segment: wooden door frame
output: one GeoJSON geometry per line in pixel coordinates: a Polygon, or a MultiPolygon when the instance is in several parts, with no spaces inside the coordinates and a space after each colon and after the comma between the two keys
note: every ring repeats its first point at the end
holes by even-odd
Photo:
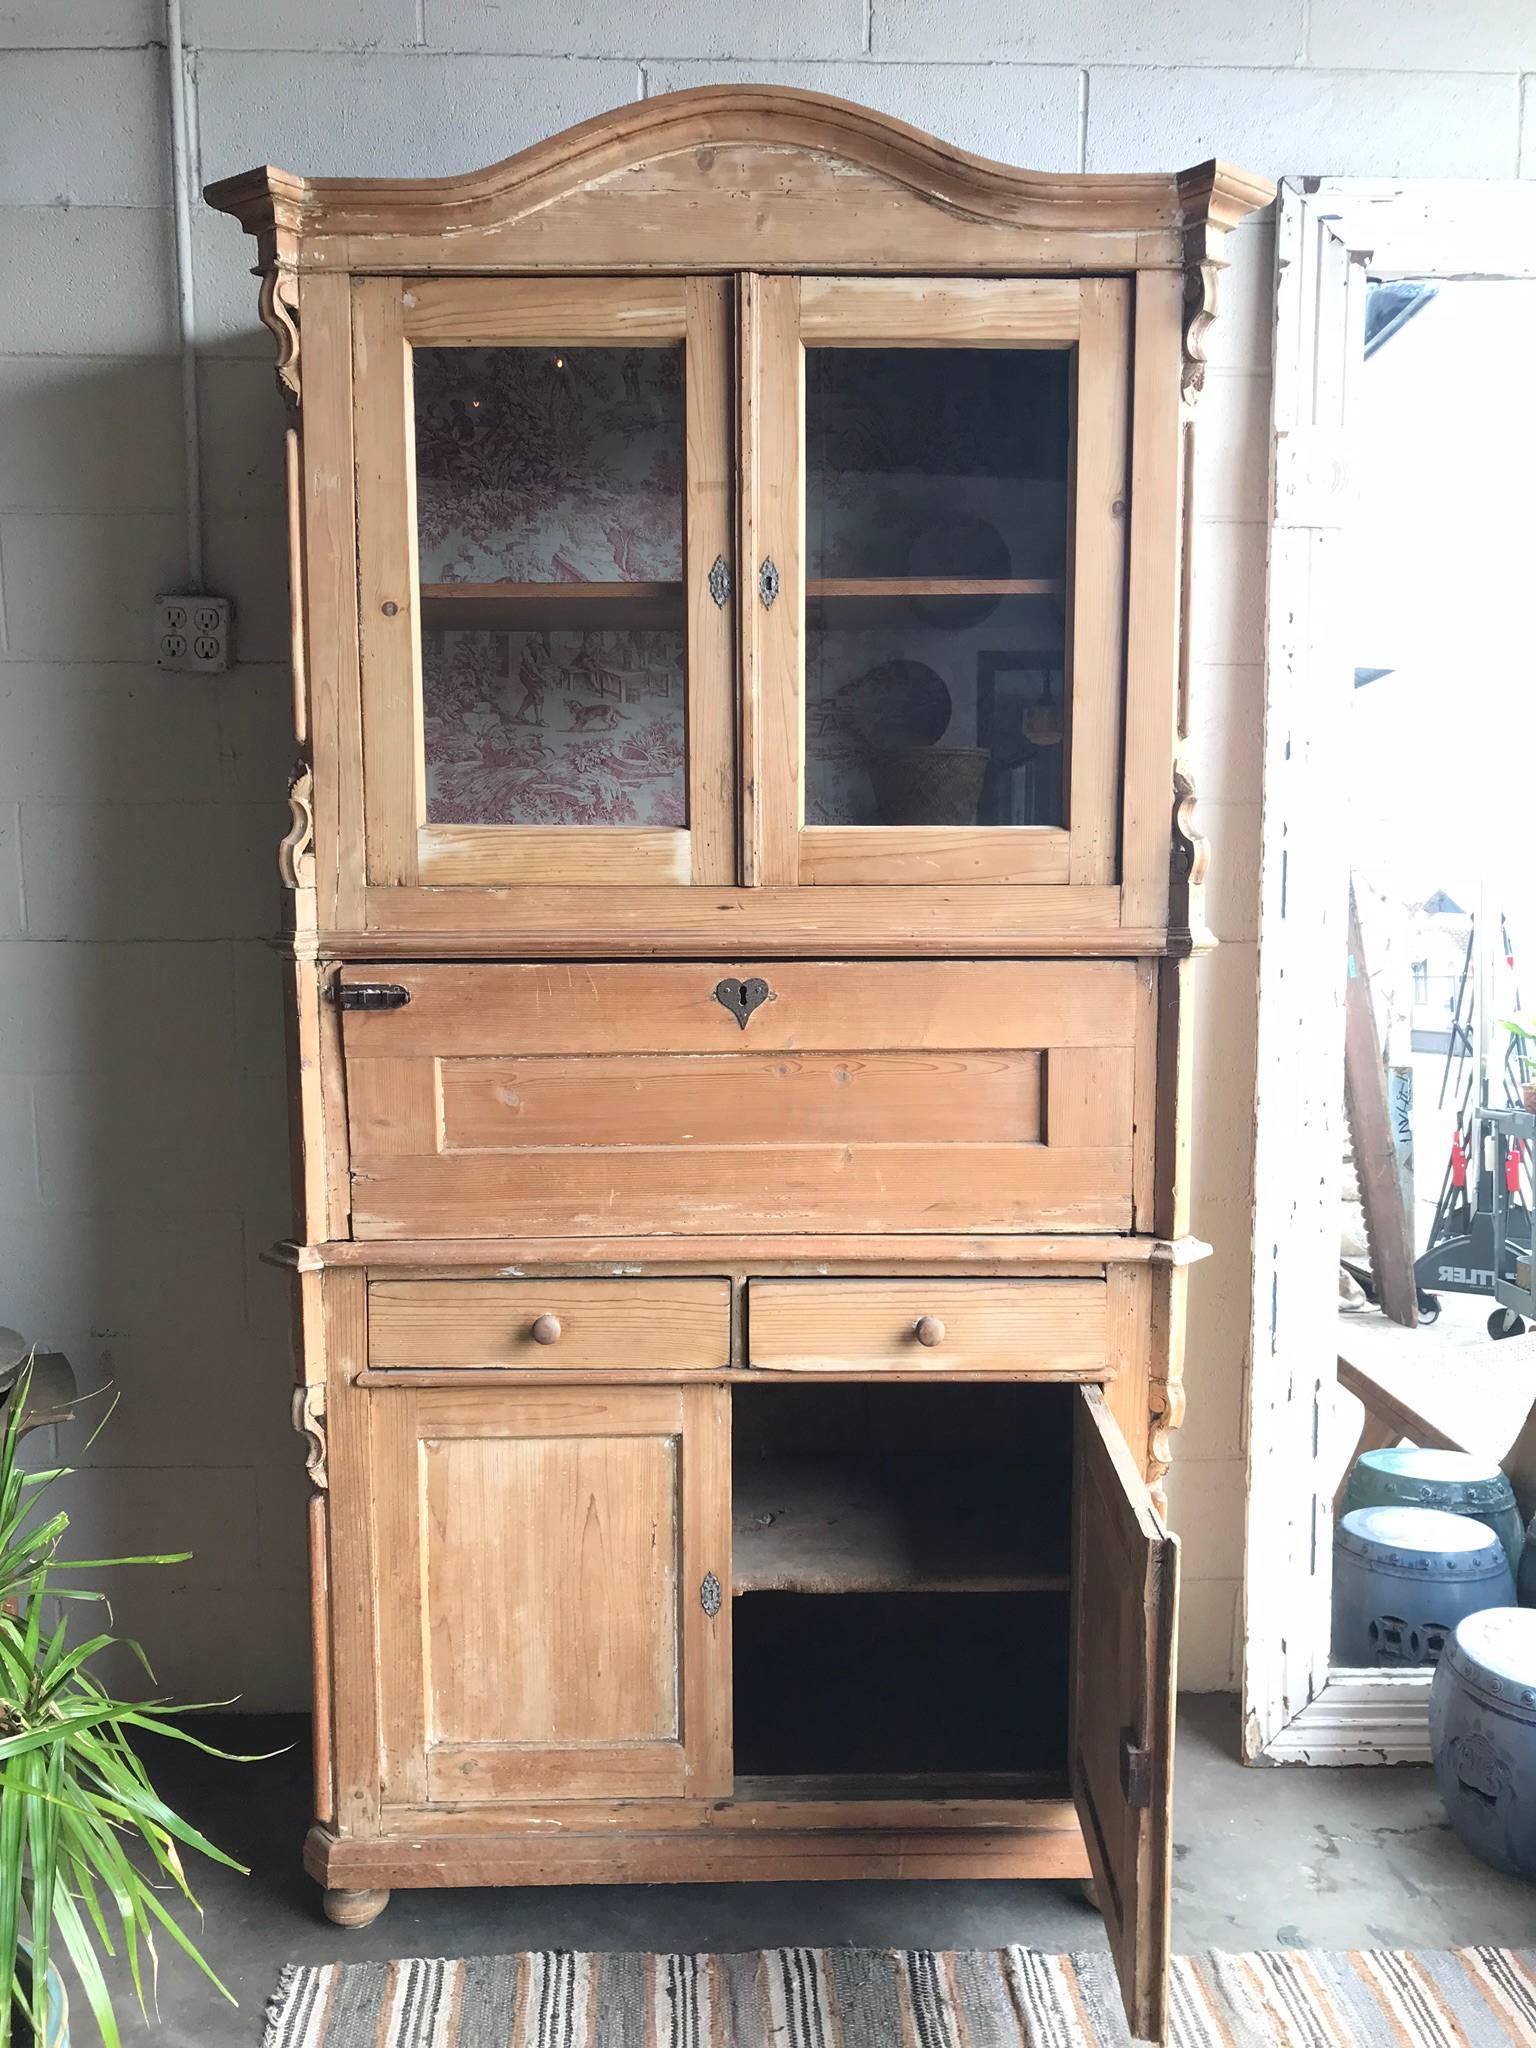
{"type": "Polygon", "coordinates": [[[769,886],[969,885],[1112,886],[1118,880],[1128,561],[1126,516],[1131,445],[1132,326],[1140,280],[1098,277],[964,278],[807,273],[788,277],[743,274],[740,321],[744,408],[740,603],[743,658],[743,758],[747,766],[745,879],[769,886]],[[817,345],[844,348],[1040,348],[1068,354],[1072,383],[1066,573],[1062,596],[1068,618],[1068,816],[1061,827],[808,826],[804,821],[806,574],[805,351],[817,345]],[[772,581],[760,594],[759,575],[772,562],[772,581]]]}
{"type": "Polygon", "coordinates": [[[1337,832],[1336,733],[1354,662],[1340,631],[1349,486],[1346,432],[1354,373],[1361,361],[1366,277],[1536,278],[1536,185],[1289,178],[1279,192],[1258,967],[1258,1013],[1243,1675],[1243,1748],[1246,1761],[1325,1763],[1428,1761],[1426,1674],[1333,1668],[1330,1660],[1332,1497],[1320,1471],[1321,1422],[1334,1393],[1347,868],[1337,832]]]}
{"type": "Polygon", "coordinates": [[[360,671],[358,676],[365,887],[383,893],[461,887],[729,886],[737,870],[731,777],[734,680],[731,611],[713,595],[713,564],[731,554],[731,279],[715,275],[669,278],[428,277],[355,277],[351,284],[360,671]],[[683,563],[688,821],[685,827],[442,824],[427,822],[422,724],[422,607],[417,555],[412,354],[417,347],[515,348],[542,344],[684,348],[683,563]]]}

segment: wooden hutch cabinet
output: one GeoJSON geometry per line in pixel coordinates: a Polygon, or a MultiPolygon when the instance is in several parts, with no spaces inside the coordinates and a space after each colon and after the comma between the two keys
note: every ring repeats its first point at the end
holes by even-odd
{"type": "Polygon", "coordinates": [[[311,1446],[316,1818],[305,1855],[336,1921],[363,1925],[397,1886],[880,1876],[1092,1878],[1137,2033],[1165,2028],[1176,1552],[1160,1511],[1179,1388],[1187,1235],[1184,960],[1200,945],[1200,852],[1179,767],[1186,447],[1225,234],[1271,187],[1213,162],[1175,176],[1047,177],[981,160],[868,110],[797,90],[715,86],[632,105],[479,173],[412,182],[307,179],[264,168],[208,191],[258,239],[263,308],[288,396],[296,732],[287,881],[296,1144],[299,1423],[311,1446]]]}

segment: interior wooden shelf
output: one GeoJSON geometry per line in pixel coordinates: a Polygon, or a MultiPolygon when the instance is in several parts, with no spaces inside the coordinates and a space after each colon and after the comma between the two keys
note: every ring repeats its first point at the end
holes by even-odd
{"type": "Polygon", "coordinates": [[[1067,1519],[1062,1503],[1030,1494],[1013,1462],[974,1456],[896,1453],[873,1456],[831,1455],[743,1462],[734,1475],[733,1534],[733,1592],[843,1593],[1061,1591],[1069,1587],[1067,1519]]]}
{"type": "Polygon", "coordinates": [[[1062,594],[1065,582],[1058,578],[1015,579],[906,577],[878,577],[870,578],[810,578],[806,584],[807,595],[812,598],[1031,596],[1053,596],[1062,594]]]}
{"type": "Polygon", "coordinates": [[[628,630],[648,628],[681,628],[684,619],[682,582],[622,582],[423,584],[420,589],[422,624],[429,630],[506,631],[527,629],[556,630],[628,630]]]}

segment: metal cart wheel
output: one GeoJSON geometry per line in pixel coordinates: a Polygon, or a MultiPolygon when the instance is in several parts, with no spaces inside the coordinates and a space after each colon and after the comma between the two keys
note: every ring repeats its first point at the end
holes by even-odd
{"type": "Polygon", "coordinates": [[[1416,1297],[1419,1320],[1423,1324],[1431,1324],[1438,1320],[1441,1312],[1440,1297],[1421,1288],[1416,1290],[1416,1297]]]}
{"type": "Polygon", "coordinates": [[[1499,1306],[1488,1316],[1487,1327],[1490,1337],[1496,1340],[1523,1335],[1526,1328],[1525,1320],[1514,1311],[1499,1306]]]}

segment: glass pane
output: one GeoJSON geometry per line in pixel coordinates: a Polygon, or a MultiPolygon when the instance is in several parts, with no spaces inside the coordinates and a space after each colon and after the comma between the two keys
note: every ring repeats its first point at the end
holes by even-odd
{"type": "Polygon", "coordinates": [[[1069,416],[1067,355],[1056,349],[816,349],[807,354],[807,546],[806,819],[811,824],[1061,825],[1065,822],[1064,743],[1065,604],[1069,416]]]}
{"type": "Polygon", "coordinates": [[[1064,819],[1062,618],[1059,600],[1039,597],[955,598],[812,599],[809,609],[806,661],[806,823],[814,825],[1060,825],[1064,819]]]}
{"type": "Polygon", "coordinates": [[[678,826],[686,824],[685,647],[683,624],[683,360],[678,347],[418,349],[414,362],[425,767],[429,823],[678,826]]]}

